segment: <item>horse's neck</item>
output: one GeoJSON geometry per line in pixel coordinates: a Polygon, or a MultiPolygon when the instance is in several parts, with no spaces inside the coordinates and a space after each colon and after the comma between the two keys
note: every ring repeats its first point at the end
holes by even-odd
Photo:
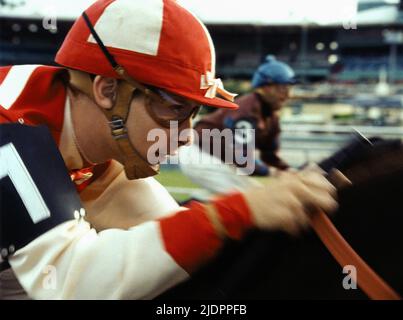
{"type": "Polygon", "coordinates": [[[364,184],[371,180],[376,179],[387,176],[391,176],[398,173],[403,171],[403,147],[402,147],[384,152],[375,154],[369,158],[364,162],[354,164],[354,165],[344,170],[343,173],[351,180],[353,184],[357,185],[364,184]]]}

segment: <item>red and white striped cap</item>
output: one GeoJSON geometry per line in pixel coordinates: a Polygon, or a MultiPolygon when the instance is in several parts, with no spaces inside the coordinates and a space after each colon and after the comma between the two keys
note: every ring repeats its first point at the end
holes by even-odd
{"type": "MultiPolygon", "coordinates": [[[[215,78],[215,50],[210,36],[204,24],[191,13],[173,0],[98,0],[85,11],[97,34],[119,65],[123,66],[130,76],[139,82],[161,88],[205,105],[235,109],[237,105],[232,102],[234,95],[224,89],[221,80],[215,78]]],[[[99,75],[117,78],[118,76],[97,44],[82,16],[80,16],[72,27],[57,54],[55,62],[67,67],[99,75]]]]}

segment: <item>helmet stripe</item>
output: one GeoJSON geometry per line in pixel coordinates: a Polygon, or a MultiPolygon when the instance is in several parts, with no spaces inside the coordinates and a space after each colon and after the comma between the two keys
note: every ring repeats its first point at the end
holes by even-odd
{"type": "MultiPolygon", "coordinates": [[[[104,11],[93,27],[106,46],[156,56],[158,52],[160,38],[163,20],[163,0],[157,0],[137,1],[127,0],[119,0],[111,3],[104,11]]],[[[97,43],[91,34],[88,39],[88,42],[97,43]]]]}

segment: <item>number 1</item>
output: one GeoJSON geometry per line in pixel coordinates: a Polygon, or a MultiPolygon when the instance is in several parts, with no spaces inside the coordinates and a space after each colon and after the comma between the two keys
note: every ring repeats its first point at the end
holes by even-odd
{"type": "Polygon", "coordinates": [[[8,175],[12,182],[23,202],[32,220],[35,224],[50,217],[50,212],[46,204],[28,170],[15,147],[11,142],[5,145],[0,147],[0,180],[8,175]]]}

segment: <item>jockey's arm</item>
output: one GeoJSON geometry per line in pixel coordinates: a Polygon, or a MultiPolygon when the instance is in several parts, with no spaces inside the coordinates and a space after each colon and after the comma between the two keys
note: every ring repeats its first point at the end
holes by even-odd
{"type": "MultiPolygon", "coordinates": [[[[152,298],[189,277],[190,274],[217,254],[226,239],[241,239],[247,230],[256,227],[268,230],[278,229],[294,233],[302,226],[307,226],[307,218],[304,213],[305,204],[318,206],[328,211],[334,210],[336,203],[330,195],[334,195],[332,188],[319,174],[311,173],[299,176],[294,174],[285,175],[280,179],[274,179],[265,186],[242,193],[236,193],[219,198],[206,205],[195,202],[187,209],[172,207],[171,214],[155,215],[151,221],[141,218],[137,222],[126,219],[127,229],[125,225],[114,226],[115,222],[102,219],[93,219],[99,209],[103,216],[118,214],[130,208],[130,205],[107,206],[100,195],[99,202],[88,203],[91,193],[87,192],[84,204],[88,209],[88,221],[81,219],[68,221],[50,230],[21,249],[8,259],[17,278],[30,297],[37,299],[145,299],[152,298]],[[98,231],[90,225],[92,219],[97,225],[98,231]]],[[[106,200],[108,191],[117,190],[113,197],[117,204],[133,193],[133,203],[139,201],[144,193],[134,195],[127,180],[118,175],[102,193],[106,200]]],[[[154,199],[160,194],[164,197],[161,186],[154,199]]],[[[93,185],[94,193],[98,185],[93,185]]]]}

